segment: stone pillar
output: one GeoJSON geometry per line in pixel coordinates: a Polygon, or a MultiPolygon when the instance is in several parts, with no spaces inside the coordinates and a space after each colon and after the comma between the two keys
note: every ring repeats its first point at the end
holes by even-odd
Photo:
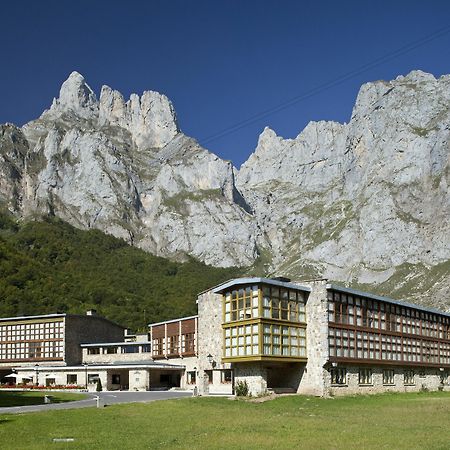
{"type": "Polygon", "coordinates": [[[197,301],[198,305],[198,338],[197,342],[198,356],[197,364],[198,372],[197,382],[199,395],[207,395],[209,392],[209,386],[205,370],[220,369],[225,367],[222,363],[223,347],[222,312],[222,295],[213,293],[212,291],[208,291],[200,294],[197,301]],[[214,367],[208,359],[207,355],[211,355],[215,365],[214,367]]]}
{"type": "Polygon", "coordinates": [[[307,355],[308,360],[301,380],[298,389],[298,393],[321,396],[327,395],[328,373],[324,368],[328,360],[328,312],[327,292],[326,288],[327,280],[319,280],[306,283],[312,288],[306,303],[306,311],[307,329],[306,333],[307,355]]]}

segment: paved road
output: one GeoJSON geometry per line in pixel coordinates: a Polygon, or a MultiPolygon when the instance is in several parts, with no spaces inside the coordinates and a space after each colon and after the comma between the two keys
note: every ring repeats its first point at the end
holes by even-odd
{"type": "MultiPolygon", "coordinates": [[[[192,396],[192,392],[184,391],[161,391],[139,392],[120,392],[113,391],[109,392],[99,392],[100,400],[102,405],[108,405],[120,403],[141,402],[149,402],[157,400],[162,400],[192,396]]],[[[88,393],[89,397],[88,399],[70,402],[27,406],[7,407],[0,408],[0,414],[11,413],[24,413],[41,411],[78,408],[95,407],[97,403],[96,397],[97,393],[88,393]]]]}

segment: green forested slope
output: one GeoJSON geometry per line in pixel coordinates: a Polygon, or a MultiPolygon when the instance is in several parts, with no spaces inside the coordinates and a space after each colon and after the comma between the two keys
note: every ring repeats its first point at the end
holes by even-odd
{"type": "Polygon", "coordinates": [[[94,308],[105,317],[135,329],[143,329],[146,323],[195,314],[197,293],[225,280],[240,274],[241,270],[236,268],[228,269],[214,268],[193,260],[186,263],[178,263],[154,256],[128,245],[123,241],[96,230],[85,231],[79,230],[57,219],[51,218],[19,225],[8,214],[0,213],[0,317],[59,312],[84,313],[86,309],[94,308]]]}

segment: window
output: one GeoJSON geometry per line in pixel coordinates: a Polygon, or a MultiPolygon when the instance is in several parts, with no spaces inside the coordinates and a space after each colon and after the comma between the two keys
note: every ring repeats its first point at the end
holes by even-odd
{"type": "Polygon", "coordinates": [[[42,350],[40,342],[30,342],[29,345],[29,358],[40,358],[42,350]]]}
{"type": "Polygon", "coordinates": [[[386,385],[393,385],[394,383],[394,370],[392,369],[384,369],[383,372],[383,384],[386,385]]]}
{"type": "Polygon", "coordinates": [[[407,385],[414,385],[415,383],[414,375],[414,371],[412,370],[405,370],[404,373],[404,384],[407,385]]]}
{"type": "Polygon", "coordinates": [[[282,325],[268,324],[263,324],[263,355],[273,356],[302,357],[306,357],[306,330],[301,327],[291,327],[282,325]]]}
{"type": "Polygon", "coordinates": [[[139,353],[139,346],[135,345],[126,345],[121,348],[121,353],[139,353]]]}
{"type": "Polygon", "coordinates": [[[169,349],[168,353],[171,354],[175,354],[179,353],[179,337],[178,335],[168,336],[169,342],[169,349]]]}
{"type": "Polygon", "coordinates": [[[335,368],[331,369],[331,384],[334,385],[346,385],[347,383],[347,372],[345,368],[335,368]]]}
{"type": "Polygon", "coordinates": [[[151,351],[151,347],[150,344],[145,344],[141,346],[141,352],[144,353],[149,353],[151,351]]]}
{"type": "Polygon", "coordinates": [[[188,371],[187,374],[187,384],[195,384],[196,382],[196,372],[194,371],[188,371]]]}
{"type": "Polygon", "coordinates": [[[224,384],[228,384],[232,382],[232,370],[228,369],[224,370],[221,370],[221,383],[224,384]]]}
{"type": "Polygon", "coordinates": [[[258,324],[249,324],[245,325],[235,326],[224,329],[225,357],[246,356],[259,354],[259,345],[258,324]]]}
{"type": "Polygon", "coordinates": [[[95,384],[100,379],[99,374],[88,374],[88,383],[91,384],[95,384]]]}
{"type": "Polygon", "coordinates": [[[70,385],[77,385],[77,374],[67,374],[67,384],[70,385]]]}
{"type": "Polygon", "coordinates": [[[185,353],[194,353],[195,350],[194,345],[195,333],[187,333],[183,335],[182,336],[182,352],[185,353]]]}
{"type": "Polygon", "coordinates": [[[248,286],[239,289],[235,289],[230,292],[225,293],[224,298],[224,316],[225,322],[250,319],[258,317],[259,291],[258,286],[248,286]]]}
{"type": "Polygon", "coordinates": [[[111,379],[111,383],[116,385],[120,385],[120,374],[112,374],[111,379]]]}
{"type": "Polygon", "coordinates": [[[205,375],[206,375],[208,379],[208,383],[211,384],[213,383],[213,371],[211,370],[205,370],[205,375]]]}
{"type": "Polygon", "coordinates": [[[88,348],[88,354],[91,355],[95,355],[100,354],[100,348],[98,347],[92,347],[88,348]]]}
{"type": "Polygon", "coordinates": [[[368,368],[361,368],[363,369],[359,369],[359,384],[362,385],[371,385],[373,384],[372,373],[372,369],[368,368]]]}
{"type": "Polygon", "coordinates": [[[119,347],[107,347],[106,349],[106,353],[109,354],[117,354],[118,348],[119,347]]]}
{"type": "Polygon", "coordinates": [[[153,339],[153,356],[162,356],[164,353],[164,341],[162,337],[161,338],[157,338],[153,339]]]}

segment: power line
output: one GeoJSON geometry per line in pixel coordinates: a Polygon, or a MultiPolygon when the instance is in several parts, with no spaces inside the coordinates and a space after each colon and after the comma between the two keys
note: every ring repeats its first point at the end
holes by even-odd
{"type": "Polygon", "coordinates": [[[399,56],[407,53],[428,43],[445,35],[450,32],[450,26],[446,26],[420,39],[414,41],[357,68],[330,81],[320,85],[304,93],[294,97],[276,106],[267,109],[233,125],[227,127],[206,137],[198,142],[202,145],[205,145],[220,138],[233,133],[241,129],[273,114],[283,110],[293,105],[316,95],[343,83],[365,72],[399,56]]]}

